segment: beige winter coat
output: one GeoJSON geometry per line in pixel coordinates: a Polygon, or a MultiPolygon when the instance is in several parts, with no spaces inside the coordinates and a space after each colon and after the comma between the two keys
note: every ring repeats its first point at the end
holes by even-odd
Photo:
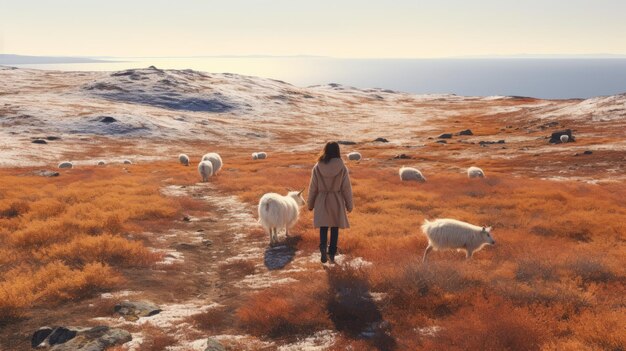
{"type": "Polygon", "coordinates": [[[316,228],[323,227],[330,227],[349,228],[349,224],[346,211],[352,211],[353,206],[352,189],[347,167],[340,158],[333,158],[327,163],[319,162],[313,167],[308,194],[308,199],[307,203],[310,209],[314,210],[314,225],[316,228]]]}

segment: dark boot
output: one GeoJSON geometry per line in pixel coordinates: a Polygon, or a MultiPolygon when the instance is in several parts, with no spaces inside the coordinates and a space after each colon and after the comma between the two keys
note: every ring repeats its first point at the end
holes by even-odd
{"type": "MultiPolygon", "coordinates": [[[[326,247],[324,247],[320,246],[321,260],[322,263],[326,263],[328,259],[327,260],[327,256],[326,247]]],[[[332,262],[332,259],[331,260],[332,262]]]]}

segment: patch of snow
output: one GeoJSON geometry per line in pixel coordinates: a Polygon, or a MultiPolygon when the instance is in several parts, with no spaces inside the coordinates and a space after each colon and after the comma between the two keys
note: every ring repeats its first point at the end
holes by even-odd
{"type": "Polygon", "coordinates": [[[336,332],[329,330],[325,330],[314,333],[315,334],[297,342],[277,347],[279,351],[321,351],[329,348],[335,343],[336,332]]]}

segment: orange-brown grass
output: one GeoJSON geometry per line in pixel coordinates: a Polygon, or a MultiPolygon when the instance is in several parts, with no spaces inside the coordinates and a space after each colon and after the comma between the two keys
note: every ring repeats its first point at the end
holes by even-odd
{"type": "MultiPolygon", "coordinates": [[[[355,209],[350,215],[351,229],[340,232],[339,253],[351,256],[360,256],[374,264],[365,271],[371,291],[384,293],[385,297],[379,302],[382,318],[392,324],[391,334],[400,349],[490,349],[527,350],[581,344],[592,349],[602,349],[622,343],[622,338],[607,327],[602,327],[603,319],[626,326],[626,309],[623,305],[626,252],[623,247],[626,236],[626,189],[623,183],[592,184],[570,181],[559,182],[506,174],[506,164],[501,164],[484,179],[470,179],[432,164],[427,166],[427,183],[401,182],[397,175],[398,162],[389,160],[389,150],[371,148],[371,159],[349,164],[353,185],[355,209]],[[497,246],[485,248],[467,262],[463,254],[455,252],[432,252],[428,266],[420,263],[426,240],[419,227],[425,218],[454,218],[480,225],[493,225],[497,246]],[[422,334],[418,328],[437,326],[442,328],[435,337],[422,334]]],[[[224,175],[212,180],[223,190],[236,193],[253,207],[265,192],[285,193],[287,188],[300,189],[308,185],[312,162],[310,154],[272,154],[268,161],[252,161],[236,156],[230,159],[224,175]]],[[[275,335],[286,327],[273,325],[274,321],[285,321],[293,311],[290,295],[307,295],[299,291],[306,288],[305,283],[289,286],[289,296],[277,291],[262,292],[238,311],[243,324],[256,334],[275,335]]],[[[303,237],[297,248],[307,251],[316,251],[318,236],[311,224],[311,214],[304,209],[300,221],[292,232],[303,237]]],[[[419,165],[419,160],[401,163],[419,165]]],[[[341,343],[350,343],[342,336],[341,343]]],[[[522,164],[514,167],[534,167],[522,164]]]]}
{"type": "Polygon", "coordinates": [[[279,285],[253,294],[245,304],[237,310],[236,315],[242,328],[247,332],[259,336],[282,337],[292,337],[300,335],[308,335],[320,330],[329,329],[331,325],[327,310],[328,292],[324,276],[319,273],[308,277],[312,280],[304,284],[279,285]]]}
{"type": "Polygon", "coordinates": [[[60,177],[47,178],[31,175],[28,169],[0,171],[0,322],[5,322],[13,318],[23,316],[31,307],[87,297],[96,292],[117,287],[124,280],[118,268],[133,267],[148,267],[158,260],[159,256],[145,247],[141,241],[129,239],[128,234],[141,230],[140,222],[170,219],[178,212],[177,204],[159,195],[160,179],[152,175],[152,170],[147,167],[134,167],[130,173],[121,167],[89,168],[64,171],[60,177]]]}

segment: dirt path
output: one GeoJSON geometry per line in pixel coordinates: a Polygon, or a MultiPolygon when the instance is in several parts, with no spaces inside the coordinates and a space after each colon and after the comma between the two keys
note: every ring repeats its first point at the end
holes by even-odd
{"type": "MultiPolygon", "coordinates": [[[[157,285],[153,292],[138,292],[135,296],[150,299],[159,305],[163,311],[155,316],[141,318],[133,322],[115,317],[94,318],[97,322],[138,331],[133,334],[133,341],[125,345],[130,350],[140,350],[144,338],[142,326],[150,324],[162,330],[164,334],[174,336],[178,342],[170,350],[205,350],[208,335],[234,349],[243,350],[276,349],[287,350],[307,347],[311,350],[322,350],[332,345],[335,335],[333,331],[324,331],[290,344],[278,345],[273,341],[262,340],[250,335],[242,335],[237,332],[233,314],[249,294],[275,285],[296,282],[298,273],[311,269],[319,269],[318,257],[313,253],[305,254],[296,250],[297,238],[290,238],[285,244],[269,249],[266,236],[255,230],[256,220],[251,207],[239,201],[237,197],[222,193],[209,183],[190,186],[171,185],[163,188],[162,193],[167,196],[200,199],[206,202],[211,210],[201,217],[189,216],[170,231],[154,237],[158,250],[165,253],[164,260],[158,265],[164,269],[155,271],[151,283],[157,285]],[[224,324],[231,324],[220,327],[220,335],[210,335],[197,329],[188,321],[190,316],[198,315],[211,310],[219,311],[224,324]]],[[[133,300],[135,292],[121,291],[104,297],[133,300]]]]}

